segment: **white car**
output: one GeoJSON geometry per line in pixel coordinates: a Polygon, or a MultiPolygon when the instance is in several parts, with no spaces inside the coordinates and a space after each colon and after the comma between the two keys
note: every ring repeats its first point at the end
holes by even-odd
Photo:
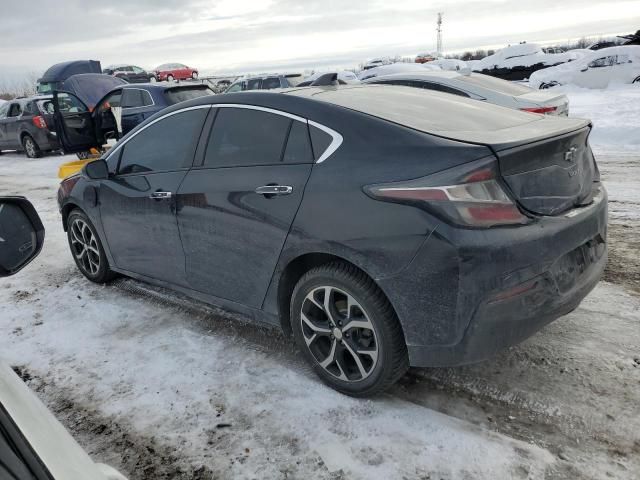
{"type": "Polygon", "coordinates": [[[433,62],[423,64],[413,63],[406,63],[400,62],[387,65],[384,65],[362,71],[358,74],[358,78],[362,81],[371,78],[379,76],[400,73],[434,71],[441,71],[440,67],[436,65],[432,65],[433,62]]]}
{"type": "Polygon", "coordinates": [[[567,95],[540,91],[532,89],[524,85],[477,73],[462,73],[451,71],[426,71],[418,72],[401,73],[370,78],[363,83],[397,85],[433,90],[479,100],[509,108],[535,113],[567,116],[569,109],[567,95]]]}
{"type": "MultiPolygon", "coordinates": [[[[95,463],[76,441],[70,435],[63,426],[11,368],[0,361],[0,480],[127,480],[120,473],[107,465],[95,463]]],[[[23,197],[0,197],[0,228],[2,247],[0,258],[0,277],[12,276],[23,268],[39,254],[43,245],[45,232],[41,221],[34,207],[23,197]]]]}
{"type": "Polygon", "coordinates": [[[572,84],[580,87],[598,89],[605,88],[611,83],[629,84],[633,83],[640,84],[640,45],[630,45],[606,48],[594,51],[581,59],[570,63],[548,68],[534,72],[529,79],[530,87],[544,89],[559,85],[572,84]]]}

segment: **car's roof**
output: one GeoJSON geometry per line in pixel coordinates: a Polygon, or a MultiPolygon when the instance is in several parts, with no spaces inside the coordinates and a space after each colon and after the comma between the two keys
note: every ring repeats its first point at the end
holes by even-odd
{"type": "Polygon", "coordinates": [[[129,83],[120,85],[112,90],[121,89],[142,89],[151,91],[152,90],[160,91],[173,90],[191,88],[195,87],[200,88],[210,88],[209,86],[202,83],[189,82],[180,84],[162,83],[129,83]]]}
{"type": "Polygon", "coordinates": [[[423,72],[415,70],[417,71],[409,71],[376,76],[363,80],[364,83],[369,83],[381,80],[389,80],[393,79],[397,80],[410,79],[454,79],[459,77],[463,74],[457,71],[450,71],[426,70],[423,72]]]}

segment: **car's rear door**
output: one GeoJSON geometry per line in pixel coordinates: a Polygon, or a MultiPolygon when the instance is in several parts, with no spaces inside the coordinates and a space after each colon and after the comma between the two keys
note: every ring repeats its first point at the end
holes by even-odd
{"type": "Polygon", "coordinates": [[[199,166],[195,166],[187,175],[179,190],[178,201],[178,223],[186,257],[187,280],[192,289],[255,308],[261,306],[281,251],[302,198],[306,183],[312,169],[313,157],[306,120],[283,113],[257,107],[220,105],[199,166]]]}
{"type": "Polygon", "coordinates": [[[109,248],[117,268],[130,272],[179,285],[185,285],[185,260],[176,219],[176,193],[193,161],[194,154],[206,117],[210,110],[209,104],[173,112],[152,122],[114,150],[112,154],[120,156],[112,175],[101,183],[99,193],[100,215],[109,248]]]}
{"type": "Polygon", "coordinates": [[[60,144],[65,153],[75,153],[89,150],[91,148],[101,146],[101,142],[98,142],[93,114],[85,104],[76,96],[67,92],[60,92],[56,91],[53,95],[54,118],[55,130],[60,144]]]}

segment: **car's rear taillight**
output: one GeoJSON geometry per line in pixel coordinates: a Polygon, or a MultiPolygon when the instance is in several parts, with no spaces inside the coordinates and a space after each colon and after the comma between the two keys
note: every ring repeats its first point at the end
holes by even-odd
{"type": "Polygon", "coordinates": [[[60,185],[60,190],[64,198],[68,197],[76,184],[80,180],[80,175],[77,174],[70,177],[65,178],[60,185]]]}
{"type": "Polygon", "coordinates": [[[38,128],[41,129],[47,128],[47,125],[45,119],[41,116],[34,116],[32,119],[33,124],[38,128]]]}
{"type": "Polygon", "coordinates": [[[496,170],[494,162],[483,161],[440,172],[433,175],[413,180],[368,186],[363,189],[370,196],[379,200],[410,204],[429,211],[452,223],[467,227],[484,228],[499,225],[522,224],[529,222],[529,218],[521,213],[516,205],[507,194],[496,177],[496,170]]]}
{"type": "Polygon", "coordinates": [[[556,111],[558,107],[556,106],[547,106],[543,107],[522,108],[519,110],[533,113],[544,114],[548,114],[552,113],[556,111]]]}

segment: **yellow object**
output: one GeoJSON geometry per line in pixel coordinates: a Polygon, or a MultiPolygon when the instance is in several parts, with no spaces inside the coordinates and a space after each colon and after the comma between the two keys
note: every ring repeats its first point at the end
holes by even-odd
{"type": "Polygon", "coordinates": [[[61,180],[77,173],[88,163],[95,159],[88,159],[84,160],[78,160],[65,163],[59,166],[58,176],[61,180]]]}

